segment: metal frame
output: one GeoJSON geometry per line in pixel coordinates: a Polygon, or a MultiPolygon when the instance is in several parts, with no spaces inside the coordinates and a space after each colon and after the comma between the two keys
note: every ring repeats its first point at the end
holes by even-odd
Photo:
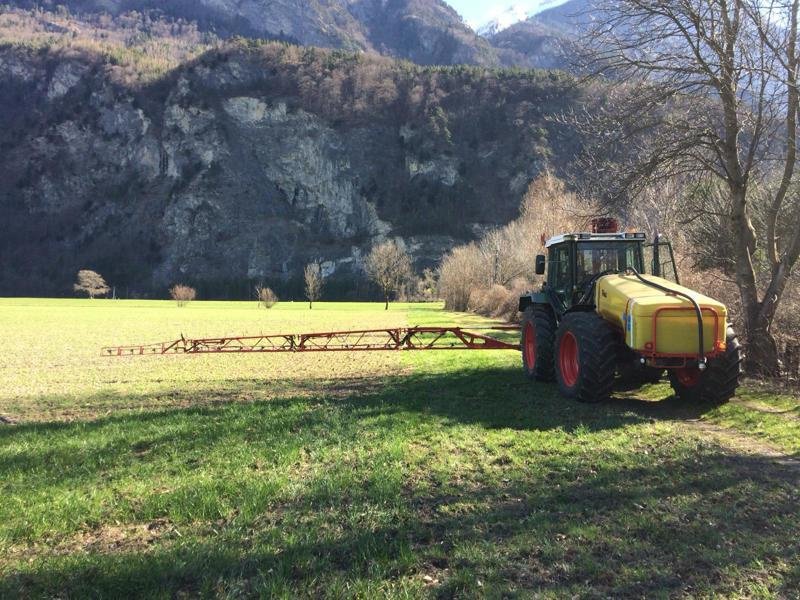
{"type": "Polygon", "coordinates": [[[457,327],[419,327],[294,334],[283,334],[191,339],[181,338],[174,341],[142,345],[107,347],[102,349],[102,356],[112,357],[180,354],[319,352],[454,350],[520,350],[519,342],[509,343],[474,331],[478,330],[501,331],[519,331],[519,327],[511,324],[484,328],[471,328],[467,330],[457,327]]]}
{"type": "Polygon", "coordinates": [[[642,241],[646,240],[646,234],[640,232],[634,233],[627,232],[605,233],[592,233],[585,232],[579,233],[560,234],[549,239],[544,243],[546,248],[565,242],[590,241],[642,241]]]}

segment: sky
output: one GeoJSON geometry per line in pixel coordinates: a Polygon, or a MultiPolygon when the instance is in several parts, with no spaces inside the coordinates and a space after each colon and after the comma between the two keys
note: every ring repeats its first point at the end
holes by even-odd
{"type": "Polygon", "coordinates": [[[485,0],[444,0],[451,6],[459,12],[467,23],[474,28],[494,19],[498,19],[504,27],[525,18],[527,14],[534,13],[563,3],[567,0],[502,0],[498,3],[485,0]]]}

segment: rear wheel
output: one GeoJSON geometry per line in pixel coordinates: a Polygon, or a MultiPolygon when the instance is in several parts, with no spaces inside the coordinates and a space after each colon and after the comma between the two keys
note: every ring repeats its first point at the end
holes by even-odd
{"type": "Polygon", "coordinates": [[[696,367],[688,367],[669,371],[670,383],[677,396],[686,401],[717,405],[725,403],[734,396],[738,387],[741,370],[742,357],[740,344],[732,328],[728,326],[726,338],[726,349],[724,353],[715,358],[708,361],[708,367],[705,372],[701,371],[696,367]]]}
{"type": "Polygon", "coordinates": [[[549,306],[541,305],[535,305],[527,307],[523,315],[521,330],[521,345],[523,366],[526,376],[530,379],[541,381],[552,381],[554,377],[554,361],[553,357],[556,325],[555,317],[549,306]]]}
{"type": "Polygon", "coordinates": [[[556,376],[561,393],[565,396],[583,402],[598,402],[609,398],[614,383],[617,354],[617,340],[613,328],[597,314],[592,312],[572,313],[565,315],[558,329],[555,348],[556,376]]]}

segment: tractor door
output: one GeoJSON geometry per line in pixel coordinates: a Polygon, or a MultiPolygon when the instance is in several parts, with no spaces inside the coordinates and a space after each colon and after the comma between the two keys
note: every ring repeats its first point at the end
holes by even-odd
{"type": "Polygon", "coordinates": [[[571,306],[574,287],[574,274],[572,250],[574,244],[568,243],[562,243],[550,247],[548,259],[548,285],[550,289],[554,291],[565,307],[571,306]]]}

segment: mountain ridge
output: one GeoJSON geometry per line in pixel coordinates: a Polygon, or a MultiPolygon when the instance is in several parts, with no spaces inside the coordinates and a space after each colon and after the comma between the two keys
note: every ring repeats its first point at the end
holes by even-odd
{"type": "MultiPolygon", "coordinates": [[[[560,6],[546,10],[506,29],[482,36],[471,29],[451,6],[441,0],[311,0],[301,3],[284,0],[109,0],[59,0],[60,10],[68,10],[82,18],[105,15],[118,19],[132,13],[151,14],[157,20],[162,17],[176,21],[195,21],[199,30],[222,38],[241,37],[285,41],[301,45],[322,47],[350,51],[373,52],[393,58],[405,59],[423,65],[443,65],[466,64],[482,66],[513,66],[539,68],[564,67],[566,62],[552,57],[560,37],[569,36],[569,22],[560,6]],[[524,23],[540,23],[551,30],[547,40],[533,27],[524,23]]],[[[40,0],[7,0],[5,5],[31,10],[43,4],[40,0]]],[[[583,0],[572,0],[565,5],[570,5],[583,0]]]]}
{"type": "MultiPolygon", "coordinates": [[[[289,0],[131,0],[59,0],[59,4],[78,15],[107,13],[114,17],[134,11],[151,11],[169,18],[196,21],[201,30],[213,32],[224,38],[237,36],[256,38],[285,40],[299,45],[323,47],[353,51],[372,51],[395,58],[404,58],[420,64],[461,64],[492,65],[499,64],[497,53],[489,44],[465,25],[456,11],[442,0],[310,0],[300,3],[289,0]]],[[[9,5],[32,10],[42,3],[36,0],[8,0],[9,5]]]]}

